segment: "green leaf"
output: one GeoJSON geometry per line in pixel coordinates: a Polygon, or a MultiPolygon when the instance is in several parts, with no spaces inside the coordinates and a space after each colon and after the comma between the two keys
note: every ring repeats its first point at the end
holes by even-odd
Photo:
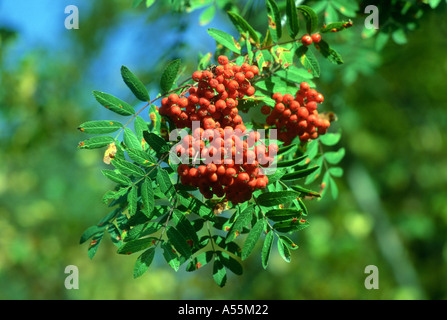
{"type": "Polygon", "coordinates": [[[208,34],[212,37],[220,44],[232,51],[238,54],[241,54],[241,47],[239,43],[229,34],[223,31],[216,29],[211,28],[209,29],[208,30],[208,34]]]}
{"type": "Polygon", "coordinates": [[[343,169],[339,167],[333,167],[329,169],[330,174],[335,177],[342,177],[343,175],[343,169]]]}
{"type": "MultiPolygon", "coordinates": [[[[324,27],[321,30],[320,28],[320,33],[324,33],[333,32],[334,28],[337,32],[347,29],[345,22],[332,22],[334,23],[329,23],[324,27]]],[[[336,11],[332,9],[329,9],[329,11],[335,13],[335,15],[337,15],[336,11]]]]}
{"type": "Polygon", "coordinates": [[[310,7],[305,5],[301,5],[297,8],[301,13],[302,11],[304,18],[305,16],[306,22],[307,32],[310,34],[314,32],[318,26],[318,19],[317,15],[314,10],[310,7]]]}
{"type": "Polygon", "coordinates": [[[250,222],[253,216],[254,211],[254,207],[255,206],[251,205],[250,206],[243,210],[242,211],[237,217],[235,221],[229,230],[225,242],[228,243],[234,240],[250,222]]]}
{"type": "Polygon", "coordinates": [[[148,167],[155,165],[157,161],[150,155],[146,152],[144,151],[131,149],[127,149],[126,151],[130,159],[132,160],[139,165],[140,165],[148,167]]]}
{"type": "Polygon", "coordinates": [[[123,139],[125,146],[130,149],[138,150],[142,150],[142,144],[132,130],[128,128],[125,128],[124,130],[123,139]]]}
{"type": "Polygon", "coordinates": [[[277,245],[278,251],[280,255],[285,261],[289,263],[291,261],[291,257],[290,252],[288,247],[283,241],[281,238],[278,238],[277,245]]]}
{"type": "Polygon", "coordinates": [[[199,24],[202,26],[209,24],[213,19],[215,15],[216,11],[216,9],[214,5],[211,5],[202,12],[199,18],[199,24]]]}
{"type": "Polygon", "coordinates": [[[180,262],[179,258],[177,254],[173,252],[171,245],[166,242],[165,242],[161,244],[161,246],[163,250],[163,255],[165,259],[172,268],[176,271],[178,271],[180,266],[180,262]]]}
{"type": "Polygon", "coordinates": [[[102,172],[105,177],[119,184],[127,186],[132,184],[132,181],[126,176],[120,173],[113,171],[114,170],[103,169],[102,172]]]}
{"type": "Polygon", "coordinates": [[[325,22],[327,25],[331,23],[335,22],[339,20],[337,11],[336,10],[331,3],[329,3],[324,14],[325,20],[325,22]]]}
{"type": "Polygon", "coordinates": [[[274,0],[266,0],[266,4],[268,16],[268,21],[270,32],[271,35],[274,43],[277,43],[280,38],[281,38],[282,34],[281,15],[278,6],[274,0]]]}
{"type": "Polygon", "coordinates": [[[137,187],[133,186],[132,187],[127,195],[128,207],[129,215],[134,216],[137,210],[138,197],[137,194],[137,187]]]}
{"type": "Polygon", "coordinates": [[[292,232],[301,230],[309,226],[309,224],[307,220],[303,220],[302,222],[300,218],[293,218],[293,219],[281,221],[274,224],[273,228],[279,232],[284,232],[284,233],[288,232],[292,232]]]}
{"type": "Polygon", "coordinates": [[[321,135],[319,138],[320,142],[325,145],[328,146],[332,146],[336,144],[340,141],[341,137],[341,133],[326,133],[325,135],[321,135]]]}
{"type": "Polygon", "coordinates": [[[294,39],[295,37],[299,32],[299,23],[296,4],[295,5],[295,0],[287,0],[286,3],[286,10],[287,22],[288,32],[290,36],[290,37],[294,39]]]}
{"type": "Polygon", "coordinates": [[[296,52],[296,54],[304,68],[308,70],[314,77],[319,77],[320,75],[320,67],[319,63],[317,59],[310,48],[305,46],[300,46],[296,52]]]}
{"type": "Polygon", "coordinates": [[[281,180],[287,181],[289,180],[293,180],[303,178],[309,175],[319,169],[318,165],[313,167],[304,169],[293,172],[285,175],[281,177],[281,180]]]}
{"type": "Polygon", "coordinates": [[[329,61],[334,64],[335,64],[339,65],[344,63],[344,62],[340,54],[332,48],[329,45],[326,41],[322,40],[319,40],[321,41],[317,44],[315,46],[320,53],[329,61]]]}
{"type": "Polygon", "coordinates": [[[102,200],[106,205],[108,202],[108,200],[116,200],[125,195],[126,195],[129,190],[129,187],[125,187],[127,188],[121,188],[117,191],[113,191],[111,190],[107,191],[102,200]]]}
{"type": "Polygon", "coordinates": [[[174,194],[174,187],[166,170],[162,168],[160,168],[157,173],[156,180],[160,187],[161,192],[165,194],[166,196],[170,196],[174,194]]]}
{"type": "Polygon", "coordinates": [[[291,93],[296,93],[296,86],[290,82],[287,81],[281,78],[276,76],[271,77],[264,80],[257,81],[255,84],[255,87],[268,92],[279,92],[288,93],[293,94],[291,93]]]}
{"type": "Polygon", "coordinates": [[[242,260],[245,260],[249,255],[252,251],[256,244],[264,229],[264,220],[260,218],[255,224],[250,231],[246,239],[242,248],[242,260]]]}
{"type": "Polygon", "coordinates": [[[306,156],[308,155],[304,155],[302,156],[292,160],[282,160],[277,163],[277,167],[285,167],[289,168],[299,163],[308,157],[306,156]]]}
{"type": "Polygon", "coordinates": [[[320,157],[314,161],[314,166],[318,167],[318,169],[314,171],[314,172],[307,176],[304,184],[308,185],[309,184],[316,180],[320,175],[322,170],[323,161],[323,157],[320,157]]]}
{"type": "Polygon", "coordinates": [[[108,226],[107,230],[110,236],[110,238],[112,242],[115,246],[120,247],[123,243],[122,238],[121,236],[122,232],[116,225],[112,224],[108,226]]]}
{"type": "Polygon", "coordinates": [[[299,217],[302,213],[302,210],[292,209],[275,209],[271,210],[266,213],[266,217],[274,221],[281,221],[299,217]]]}
{"type": "Polygon", "coordinates": [[[150,99],[148,91],[144,85],[126,66],[122,66],[121,69],[121,74],[124,81],[129,88],[135,96],[138,99],[142,101],[148,102],[150,99]]]}
{"type": "Polygon", "coordinates": [[[432,9],[434,9],[440,4],[442,0],[428,0],[428,3],[432,9]]]}
{"type": "Polygon", "coordinates": [[[145,148],[146,150],[146,145],[147,145],[144,140],[143,132],[149,130],[149,128],[148,124],[142,117],[138,116],[136,117],[135,118],[134,125],[135,133],[142,146],[143,151],[145,148]]]}
{"type": "Polygon", "coordinates": [[[108,145],[113,142],[114,142],[114,138],[107,136],[96,136],[98,137],[93,137],[89,139],[82,141],[78,146],[79,149],[95,149],[104,147],[108,145]]]}
{"type": "Polygon", "coordinates": [[[294,243],[291,239],[284,235],[281,235],[279,236],[285,246],[286,245],[289,249],[294,250],[295,250],[299,248],[299,246],[294,243]]]}
{"type": "Polygon", "coordinates": [[[89,245],[88,250],[88,256],[91,260],[95,256],[100,244],[104,234],[104,231],[102,231],[94,236],[89,245]]]}
{"type": "Polygon", "coordinates": [[[343,158],[345,155],[345,148],[340,148],[338,151],[334,152],[326,152],[324,155],[324,157],[328,163],[335,165],[339,163],[343,158]]]}
{"type": "Polygon", "coordinates": [[[155,233],[161,229],[163,225],[160,223],[156,222],[154,223],[149,223],[145,225],[143,224],[136,225],[136,226],[131,228],[127,233],[126,237],[124,239],[125,242],[127,242],[138,239],[145,236],[150,235],[155,233]]]}
{"type": "Polygon", "coordinates": [[[192,254],[191,249],[185,238],[183,236],[177,229],[171,226],[167,229],[166,233],[169,240],[177,251],[185,258],[189,258],[192,254]]]}
{"type": "Polygon", "coordinates": [[[395,43],[402,45],[407,43],[408,41],[405,31],[402,29],[396,29],[391,35],[391,36],[395,43]]]}
{"type": "Polygon", "coordinates": [[[143,134],[145,140],[150,146],[153,149],[158,153],[163,153],[171,151],[166,141],[158,135],[154,133],[150,133],[146,130],[143,134]]]}
{"type": "Polygon", "coordinates": [[[321,197],[321,196],[318,192],[308,189],[307,189],[303,187],[298,185],[293,185],[295,186],[291,186],[292,189],[296,191],[301,193],[303,196],[303,194],[308,196],[317,197],[321,197]]]}
{"type": "Polygon", "coordinates": [[[154,258],[155,254],[155,248],[150,248],[144,252],[138,257],[134,266],[133,275],[134,279],[135,279],[143,275],[149,268],[154,258]]]}
{"type": "Polygon", "coordinates": [[[143,1],[144,0],[133,0],[132,7],[133,8],[135,8],[139,6],[143,1]]]}
{"type": "Polygon", "coordinates": [[[181,61],[180,59],[177,59],[170,62],[169,63],[164,70],[161,77],[160,84],[160,88],[163,94],[169,91],[170,91],[173,86],[178,74],[180,69],[181,61]]]}
{"type": "Polygon", "coordinates": [[[239,262],[239,261],[233,258],[233,257],[222,251],[218,251],[218,255],[220,260],[224,266],[237,275],[241,275],[243,274],[243,270],[242,266],[239,262]]]}
{"type": "Polygon", "coordinates": [[[291,144],[289,145],[284,147],[280,147],[277,152],[277,154],[278,156],[283,155],[285,155],[292,151],[299,146],[296,145],[298,144],[291,144]]]}
{"type": "Polygon", "coordinates": [[[309,143],[308,144],[306,150],[307,157],[309,160],[310,161],[314,159],[317,155],[319,150],[319,144],[318,140],[313,140],[309,143]]]}
{"type": "Polygon", "coordinates": [[[95,235],[101,232],[104,232],[106,226],[104,225],[98,226],[100,225],[95,225],[86,229],[82,235],[80,240],[80,244],[82,244],[95,235]]]}
{"type": "Polygon", "coordinates": [[[297,200],[299,205],[303,211],[303,215],[306,216],[308,215],[308,211],[307,208],[304,203],[301,199],[302,198],[298,198],[297,200]]]}
{"type": "Polygon", "coordinates": [[[212,209],[206,206],[206,205],[196,198],[188,193],[183,191],[179,192],[177,192],[178,198],[178,200],[184,209],[184,212],[188,212],[194,213],[205,219],[210,220],[214,219],[214,214],[212,209]]]}
{"type": "Polygon", "coordinates": [[[261,194],[257,199],[260,205],[268,207],[270,207],[278,205],[287,203],[295,199],[299,196],[299,193],[295,191],[278,191],[276,192],[269,192],[261,194]]]}
{"type": "Polygon", "coordinates": [[[233,24],[241,35],[244,37],[247,31],[250,37],[254,42],[258,44],[260,41],[258,36],[256,32],[253,28],[245,19],[235,12],[228,11],[227,13],[229,17],[233,24]]]}
{"type": "Polygon", "coordinates": [[[293,65],[286,68],[288,69],[283,70],[279,70],[275,72],[276,75],[290,82],[296,83],[307,82],[308,82],[311,87],[315,87],[315,84],[311,81],[309,80],[313,78],[313,75],[303,68],[298,68],[293,65]]]}
{"type": "Polygon", "coordinates": [[[111,159],[111,163],[115,168],[119,170],[119,172],[125,175],[129,176],[133,176],[137,178],[139,178],[145,175],[145,171],[136,165],[130,162],[123,160],[111,159]]]}
{"type": "Polygon", "coordinates": [[[296,46],[284,45],[280,46],[278,45],[273,47],[272,51],[275,62],[280,63],[283,68],[287,68],[292,65],[293,65],[294,56],[296,48],[296,46]]]}
{"type": "Polygon", "coordinates": [[[143,205],[142,212],[150,219],[151,219],[153,215],[154,205],[154,192],[152,186],[152,182],[147,176],[141,186],[140,191],[143,205]]]}
{"type": "Polygon", "coordinates": [[[157,238],[153,237],[148,237],[146,238],[138,239],[130,241],[125,243],[118,249],[117,253],[120,254],[125,254],[129,255],[134,253],[148,248],[155,244],[157,240],[157,238]]]}
{"type": "Polygon", "coordinates": [[[269,260],[272,247],[274,235],[274,233],[271,229],[266,235],[261,253],[261,257],[262,263],[263,268],[266,269],[268,265],[268,262],[269,260]]]}
{"type": "Polygon", "coordinates": [[[212,259],[214,254],[212,251],[205,251],[207,252],[203,252],[198,255],[187,265],[186,270],[188,272],[194,271],[204,266],[209,263],[212,259]]]}
{"type": "Polygon", "coordinates": [[[96,100],[102,105],[106,108],[118,114],[125,116],[129,116],[135,114],[135,111],[133,107],[127,103],[109,94],[97,91],[93,91],[93,94],[96,100]]]}
{"type": "Polygon", "coordinates": [[[349,0],[332,0],[332,5],[344,16],[353,18],[356,17],[359,6],[357,3],[349,0]]]}
{"type": "Polygon", "coordinates": [[[218,257],[216,257],[213,264],[213,278],[217,285],[218,283],[219,287],[224,287],[227,279],[226,270],[223,264],[218,257]]]}
{"type": "Polygon", "coordinates": [[[153,5],[156,0],[146,0],[146,7],[148,8],[153,5]]]}
{"type": "Polygon", "coordinates": [[[191,246],[193,247],[197,247],[199,243],[199,240],[196,232],[188,219],[186,218],[184,213],[179,210],[175,209],[173,212],[173,214],[172,218],[176,228],[186,239],[188,243],[188,241],[192,241],[191,246]]]}
{"type": "Polygon", "coordinates": [[[118,130],[124,126],[121,123],[117,121],[104,120],[102,121],[91,121],[85,122],[79,126],[78,130],[85,133],[92,134],[103,134],[112,133],[118,130]]]}
{"type": "Polygon", "coordinates": [[[332,196],[335,201],[338,197],[338,187],[335,181],[332,177],[329,177],[329,182],[332,196]]]}

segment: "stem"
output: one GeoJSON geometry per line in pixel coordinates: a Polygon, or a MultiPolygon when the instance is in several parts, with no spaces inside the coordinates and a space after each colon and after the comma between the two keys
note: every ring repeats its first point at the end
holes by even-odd
{"type": "Polygon", "coordinates": [[[172,206],[168,214],[168,216],[163,228],[163,229],[159,238],[157,241],[157,246],[161,241],[163,236],[167,228],[167,226],[169,222],[174,210],[176,207],[178,200],[177,192],[177,188],[179,181],[179,177],[177,177],[177,182],[175,186],[175,189],[173,197],[174,197],[174,201],[172,204],[172,206]]]}

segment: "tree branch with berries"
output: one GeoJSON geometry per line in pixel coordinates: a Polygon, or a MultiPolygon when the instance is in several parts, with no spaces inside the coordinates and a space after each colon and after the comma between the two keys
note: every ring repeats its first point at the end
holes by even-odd
{"type": "Polygon", "coordinates": [[[93,258],[104,236],[109,235],[121,254],[137,254],[133,277],[142,276],[149,268],[156,254],[161,254],[167,263],[177,272],[184,264],[187,271],[194,271],[212,263],[212,277],[219,286],[225,285],[229,271],[239,276],[243,271],[243,262],[255,249],[258,242],[262,242],[260,263],[266,269],[275,238],[278,252],[287,263],[291,261],[291,252],[299,247],[292,239],[295,233],[310,226],[306,201],[321,198],[322,192],[313,191],[310,184],[322,177],[324,183],[336,188],[334,177],[340,177],[343,171],[336,166],[344,155],[325,155],[322,145],[334,146],[340,139],[340,132],[331,130],[336,115],[325,111],[323,94],[317,91],[315,79],[321,75],[319,57],[337,64],[343,63],[341,55],[329,45],[330,33],[347,30],[352,24],[349,20],[322,27],[313,8],[303,5],[296,7],[293,0],[286,1],[286,27],[281,26],[282,13],[274,0],[266,0],[268,30],[263,36],[235,11],[227,13],[241,36],[237,39],[222,30],[208,29],[208,34],[217,41],[214,55],[205,55],[198,63],[199,69],[189,75],[181,74],[181,60],[170,61],[160,78],[160,93],[152,100],[146,87],[127,67],[122,67],[121,76],[136,98],[147,103],[137,112],[132,105],[110,94],[95,91],[94,96],[99,104],[127,119],[124,125],[117,121],[102,120],[85,122],[78,127],[83,133],[95,135],[79,143],[79,149],[106,148],[103,161],[110,168],[102,170],[104,177],[115,183],[115,187],[104,194],[103,201],[111,211],[96,224],[88,228],[81,237],[81,243],[89,241],[88,254],[93,258]],[[142,111],[147,111],[147,120],[142,111]]]}

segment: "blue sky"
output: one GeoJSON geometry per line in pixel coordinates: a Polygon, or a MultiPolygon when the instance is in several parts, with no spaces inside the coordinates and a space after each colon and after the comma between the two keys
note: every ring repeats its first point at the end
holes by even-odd
{"type": "MultiPolygon", "coordinates": [[[[123,12],[120,22],[110,29],[102,52],[95,58],[81,84],[89,91],[96,90],[107,92],[122,97],[128,93],[120,78],[120,69],[123,64],[135,71],[149,70],[151,66],[159,61],[165,48],[178,40],[179,35],[172,32],[171,24],[173,19],[159,19],[153,22],[148,21],[144,10],[157,10],[156,6],[146,9],[142,6],[137,10],[131,10],[123,12]]],[[[18,32],[19,36],[12,46],[8,46],[6,57],[6,67],[13,69],[25,54],[34,49],[42,49],[47,58],[67,59],[71,62],[76,61],[76,54],[72,49],[74,43],[72,39],[77,30],[67,30],[64,23],[67,16],[64,9],[69,5],[76,5],[79,9],[79,27],[83,29],[82,20],[83,15],[88,15],[91,7],[91,0],[0,0],[0,27],[10,27],[18,32]]],[[[235,29],[228,24],[228,17],[218,16],[207,26],[199,26],[199,16],[204,8],[182,17],[188,20],[188,29],[181,35],[187,43],[192,43],[191,50],[181,55],[197,58],[199,52],[203,54],[215,50],[215,41],[207,33],[207,28],[217,28],[235,35],[235,29]]],[[[151,96],[155,96],[158,92],[150,90],[151,96]]],[[[86,99],[92,99],[90,95],[86,99]]],[[[96,102],[91,100],[92,104],[96,102]]]]}

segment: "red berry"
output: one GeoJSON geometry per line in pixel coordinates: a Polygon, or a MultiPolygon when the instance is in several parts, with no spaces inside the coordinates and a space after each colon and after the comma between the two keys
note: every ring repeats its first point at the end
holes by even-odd
{"type": "Polygon", "coordinates": [[[270,114],[271,110],[271,109],[268,105],[264,105],[263,107],[262,105],[261,112],[262,114],[266,115],[270,114]]]}
{"type": "Polygon", "coordinates": [[[290,94],[287,93],[283,95],[283,97],[282,102],[287,105],[290,105],[291,102],[294,101],[294,97],[290,94]]]}
{"type": "Polygon", "coordinates": [[[195,71],[192,76],[192,79],[197,82],[199,82],[202,78],[202,72],[200,71],[195,71]]]}
{"type": "Polygon", "coordinates": [[[308,46],[312,44],[312,40],[313,41],[311,36],[309,35],[305,35],[301,38],[301,42],[304,46],[308,46]]]}
{"type": "Polygon", "coordinates": [[[314,33],[314,35],[313,33],[311,37],[313,42],[314,43],[319,43],[321,40],[321,35],[318,33],[314,33]]]}
{"type": "Polygon", "coordinates": [[[283,102],[282,101],[283,97],[281,93],[277,92],[278,93],[274,93],[272,97],[277,103],[283,102]]]}
{"type": "Polygon", "coordinates": [[[230,62],[229,61],[228,57],[227,57],[223,55],[222,55],[218,57],[218,63],[222,65],[226,65],[230,62]]]}
{"type": "Polygon", "coordinates": [[[310,87],[309,83],[306,82],[302,82],[300,85],[300,90],[304,92],[308,91],[310,88],[310,87]]]}
{"type": "Polygon", "coordinates": [[[250,178],[248,174],[249,173],[244,172],[240,172],[237,176],[237,180],[244,183],[249,183],[247,182],[251,179],[250,178]]]}

